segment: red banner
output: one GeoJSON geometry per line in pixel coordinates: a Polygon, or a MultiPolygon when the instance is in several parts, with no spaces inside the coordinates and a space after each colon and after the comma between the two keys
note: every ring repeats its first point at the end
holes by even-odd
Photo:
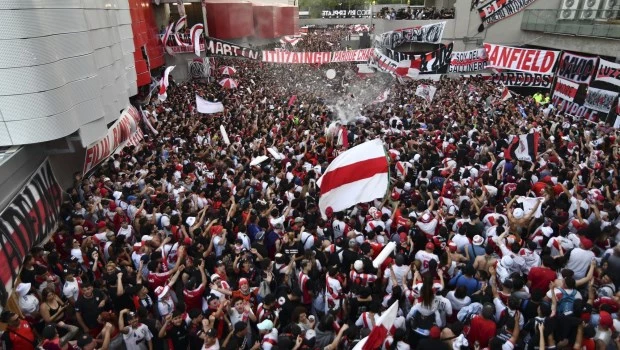
{"type": "Polygon", "coordinates": [[[484,47],[486,51],[488,59],[488,68],[496,68],[546,74],[551,74],[560,52],[556,51],[541,50],[512,47],[484,43],[484,47]]]}
{"type": "Polygon", "coordinates": [[[84,175],[91,170],[97,165],[113,154],[117,149],[122,148],[131,137],[137,132],[139,123],[141,119],[140,114],[132,105],[122,113],[120,117],[108,131],[107,135],[100,140],[88,146],[86,153],[85,162],[83,168],[84,175]]]}
{"type": "Polygon", "coordinates": [[[368,61],[374,49],[361,49],[359,50],[339,51],[333,52],[331,60],[332,63],[339,62],[363,62],[368,61]]]}
{"type": "Polygon", "coordinates": [[[558,77],[555,86],[553,96],[556,96],[568,101],[572,102],[576,96],[579,86],[579,84],[563,79],[558,77]]]}
{"type": "Polygon", "coordinates": [[[2,305],[6,305],[7,298],[12,291],[13,285],[18,276],[24,257],[29,253],[31,248],[43,242],[56,228],[58,223],[62,201],[62,190],[53,174],[50,163],[46,160],[30,178],[22,190],[15,196],[7,207],[0,215],[0,267],[0,277],[2,281],[0,293],[2,305]]]}

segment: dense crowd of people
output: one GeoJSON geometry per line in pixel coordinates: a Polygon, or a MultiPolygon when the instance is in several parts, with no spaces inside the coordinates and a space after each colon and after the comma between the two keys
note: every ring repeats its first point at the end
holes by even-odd
{"type": "MultiPolygon", "coordinates": [[[[266,64],[247,60],[217,59],[217,63],[236,66],[239,89],[226,90],[215,84],[188,82],[170,86],[164,103],[154,97],[143,111],[158,134],[148,133],[140,145],[123,149],[86,176],[77,173],[62,212],[62,225],[45,246],[34,248],[24,261],[19,283],[15,287],[20,312],[2,311],[0,321],[7,325],[2,337],[5,349],[220,349],[350,349],[373,330],[385,309],[397,302],[399,311],[381,349],[618,349],[620,267],[619,134],[607,124],[586,122],[556,113],[552,105],[522,95],[502,102],[497,85],[475,78],[396,82],[380,74],[364,79],[352,73],[353,64],[330,64],[339,77],[329,80],[323,66],[266,64]],[[355,145],[378,138],[384,142],[390,162],[391,186],[385,197],[338,212],[319,212],[320,190],[315,182],[334,158],[355,145]],[[504,158],[512,136],[532,132],[540,134],[537,157],[528,162],[504,158]],[[212,115],[198,114],[193,103],[196,94],[212,101],[223,101],[225,112],[212,115]],[[414,94],[419,83],[433,84],[438,91],[430,104],[414,94]],[[390,241],[397,245],[385,262],[372,263],[390,241]],[[387,100],[374,104],[374,98],[389,88],[387,100]],[[219,131],[222,124],[227,132],[230,145],[219,131]],[[254,165],[260,155],[268,159],[254,165]]],[[[308,49],[322,49],[307,42],[308,49]]]]}
{"type": "Polygon", "coordinates": [[[378,18],[382,18],[390,20],[420,20],[443,19],[453,19],[455,14],[454,8],[444,8],[438,9],[434,7],[414,7],[400,8],[397,10],[387,7],[383,7],[377,15],[378,18]]]}

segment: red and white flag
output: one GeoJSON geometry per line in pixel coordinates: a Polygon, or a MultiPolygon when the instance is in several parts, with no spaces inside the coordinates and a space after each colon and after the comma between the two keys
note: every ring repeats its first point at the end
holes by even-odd
{"type": "Polygon", "coordinates": [[[382,313],[369,335],[358,342],[352,350],[371,350],[380,349],[382,346],[393,325],[398,313],[398,302],[394,302],[387,310],[382,313]]]}
{"type": "Polygon", "coordinates": [[[387,89],[381,93],[372,103],[372,104],[376,104],[384,102],[387,100],[390,91],[391,90],[387,89]]]}
{"type": "Polygon", "coordinates": [[[163,77],[160,81],[159,86],[158,99],[162,102],[166,100],[167,96],[167,91],[166,93],[167,88],[169,85],[169,75],[171,71],[176,67],[174,66],[168,66],[165,71],[163,77]]]}
{"type": "Polygon", "coordinates": [[[320,187],[321,195],[319,201],[319,207],[322,215],[327,217],[326,213],[341,211],[356,204],[370,201],[385,196],[389,186],[389,167],[387,157],[381,140],[375,139],[354,147],[341,154],[333,160],[316,184],[320,187]]]}
{"type": "Polygon", "coordinates": [[[502,101],[506,101],[512,98],[513,97],[512,95],[506,86],[504,86],[502,92],[501,99],[502,101]]]}
{"type": "Polygon", "coordinates": [[[170,23],[166,29],[162,38],[162,42],[164,46],[164,49],[167,45],[167,43],[172,32],[173,31],[174,23],[170,23]]]}
{"type": "Polygon", "coordinates": [[[200,57],[200,38],[204,30],[204,25],[202,24],[195,24],[190,30],[190,35],[192,44],[194,48],[194,53],[198,56],[200,57]]]}
{"type": "Polygon", "coordinates": [[[395,70],[395,74],[398,76],[405,76],[413,78],[417,78],[420,72],[421,63],[421,59],[415,59],[413,60],[404,60],[399,62],[395,70]]]}

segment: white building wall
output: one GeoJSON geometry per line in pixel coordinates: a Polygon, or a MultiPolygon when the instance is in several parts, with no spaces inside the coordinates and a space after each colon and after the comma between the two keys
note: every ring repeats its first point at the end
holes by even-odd
{"type": "Polygon", "coordinates": [[[107,131],[106,124],[118,118],[121,109],[128,105],[128,97],[136,93],[136,79],[132,53],[134,49],[130,15],[127,0],[2,0],[0,4],[0,39],[3,43],[3,48],[0,52],[0,146],[38,143],[65,137],[79,130],[82,145],[85,146],[104,136],[107,131]]]}

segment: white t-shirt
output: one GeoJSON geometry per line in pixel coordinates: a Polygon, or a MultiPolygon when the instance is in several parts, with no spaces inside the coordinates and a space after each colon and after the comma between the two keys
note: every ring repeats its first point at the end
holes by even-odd
{"type": "MultiPolygon", "coordinates": [[[[405,265],[399,266],[393,264],[393,269],[396,279],[399,284],[405,284],[407,279],[412,279],[412,274],[410,270],[409,266],[405,265]]],[[[388,284],[386,288],[386,293],[391,293],[393,285],[392,286],[391,272],[390,268],[386,268],[384,275],[388,280],[388,284]]]]}
{"type": "Polygon", "coordinates": [[[123,334],[123,337],[127,350],[148,350],[148,343],[153,337],[147,326],[143,324],[139,324],[137,328],[127,327],[125,328],[129,330],[128,334],[123,334]]]}
{"type": "Polygon", "coordinates": [[[79,294],[79,285],[77,280],[75,280],[71,282],[69,281],[65,281],[63,288],[63,295],[68,298],[73,298],[74,301],[77,301],[79,294]]]}
{"type": "Polygon", "coordinates": [[[588,272],[590,264],[595,257],[594,253],[588,250],[585,250],[581,248],[576,248],[571,251],[570,257],[566,265],[566,267],[574,272],[575,281],[585,277],[588,272]]]}
{"type": "MultiPolygon", "coordinates": [[[[556,295],[557,300],[560,301],[562,298],[563,294],[560,288],[555,288],[554,291],[556,295]]],[[[579,291],[576,291],[576,293],[574,299],[582,299],[582,296],[579,291]]],[[[573,291],[573,289],[564,289],[565,293],[569,295],[571,295],[573,291]]],[[[550,299],[552,298],[551,290],[550,290],[546,292],[546,297],[550,299]]]]}

